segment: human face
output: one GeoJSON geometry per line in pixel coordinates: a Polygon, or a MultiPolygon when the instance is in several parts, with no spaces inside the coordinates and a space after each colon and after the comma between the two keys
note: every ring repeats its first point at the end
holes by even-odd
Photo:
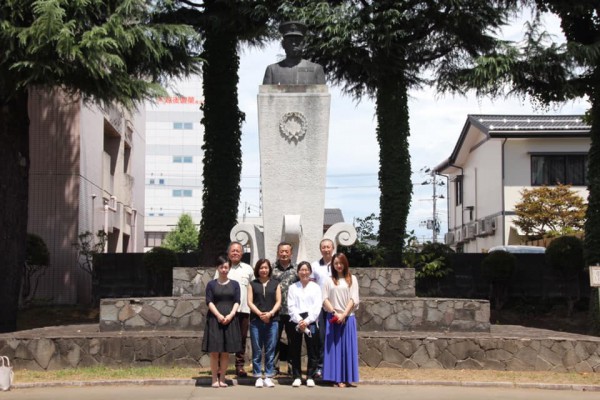
{"type": "Polygon", "coordinates": [[[301,282],[305,283],[309,281],[310,279],[311,271],[309,267],[305,265],[302,265],[298,270],[298,275],[299,277],[301,282]]]}
{"type": "Polygon", "coordinates": [[[328,262],[331,260],[333,253],[333,244],[330,240],[326,240],[321,243],[320,247],[320,251],[324,260],[328,262]]]}
{"type": "Polygon", "coordinates": [[[230,269],[230,267],[228,263],[224,263],[220,265],[217,267],[219,274],[220,278],[227,278],[228,273],[230,269]]]}
{"type": "Polygon", "coordinates": [[[288,35],[283,38],[282,46],[284,49],[287,57],[297,58],[301,57],[303,48],[303,37],[299,35],[288,35]]]}
{"type": "Polygon", "coordinates": [[[334,268],[338,273],[340,276],[343,272],[344,268],[344,266],[340,260],[336,258],[333,265],[334,268]]]}
{"type": "Polygon", "coordinates": [[[260,265],[258,273],[259,275],[259,279],[264,280],[269,278],[269,266],[266,262],[261,265],[260,265]]]}
{"type": "Polygon", "coordinates": [[[287,245],[281,245],[283,246],[279,246],[277,253],[278,260],[279,260],[281,264],[286,265],[290,263],[291,261],[292,254],[292,250],[291,246],[287,245]]]}
{"type": "Polygon", "coordinates": [[[236,265],[240,263],[243,254],[243,250],[241,245],[236,243],[230,246],[228,253],[228,257],[231,261],[232,265],[236,265]]]}

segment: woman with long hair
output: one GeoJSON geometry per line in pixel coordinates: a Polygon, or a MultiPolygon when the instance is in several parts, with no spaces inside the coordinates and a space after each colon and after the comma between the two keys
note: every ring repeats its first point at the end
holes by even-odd
{"type": "Polygon", "coordinates": [[[281,289],[278,281],[271,278],[273,269],[268,259],[259,259],[256,263],[254,269],[255,279],[248,285],[248,305],[251,311],[250,320],[250,331],[252,351],[252,362],[253,374],[256,378],[255,387],[275,387],[272,379],[275,374],[274,361],[278,332],[279,310],[281,306],[281,289]],[[264,353],[264,380],[262,376],[262,368],[263,351],[264,353]]]}
{"type": "Polygon", "coordinates": [[[333,256],[331,263],[331,276],[325,283],[323,287],[323,308],[328,312],[324,351],[324,358],[323,379],[334,382],[336,387],[345,387],[352,386],[351,382],[359,382],[357,326],[354,313],[359,303],[359,290],[357,278],[350,273],[348,260],[343,253],[338,253],[333,256]]]}
{"type": "Polygon", "coordinates": [[[322,297],[321,290],[318,284],[310,280],[312,269],[310,262],[303,261],[298,264],[297,271],[300,281],[295,283],[289,287],[287,297],[288,309],[290,317],[290,321],[296,325],[292,335],[288,338],[290,342],[289,349],[292,368],[293,387],[297,387],[301,386],[301,350],[303,337],[305,341],[307,353],[307,378],[306,383],[307,387],[314,387],[315,383],[313,379],[318,367],[319,357],[319,342],[317,322],[321,310],[322,302],[322,297]]]}
{"type": "Polygon", "coordinates": [[[209,353],[212,376],[212,388],[228,387],[225,381],[225,376],[229,359],[229,354],[241,351],[241,337],[239,325],[235,316],[240,303],[240,285],[236,281],[228,279],[228,274],[231,267],[230,261],[222,255],[217,258],[217,266],[218,278],[207,283],[206,292],[206,301],[209,310],[206,319],[206,325],[202,345],[202,350],[209,353]]]}

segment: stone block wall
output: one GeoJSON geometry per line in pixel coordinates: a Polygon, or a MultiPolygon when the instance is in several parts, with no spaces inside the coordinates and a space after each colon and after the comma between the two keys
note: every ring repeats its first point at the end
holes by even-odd
{"type": "Polygon", "coordinates": [[[137,331],[160,330],[203,330],[205,317],[207,310],[204,298],[186,296],[177,298],[167,297],[163,298],[159,297],[155,298],[102,299],[100,306],[100,318],[99,327],[100,331],[137,331]]]}
{"type": "MultiPolygon", "coordinates": [[[[357,268],[352,270],[352,274],[356,274],[360,287],[360,297],[415,297],[415,271],[411,268],[357,268]]],[[[173,296],[191,295],[192,296],[203,296],[208,282],[214,278],[215,268],[187,268],[181,267],[173,269],[173,296]]]]}
{"type": "Polygon", "coordinates": [[[357,321],[360,331],[419,331],[444,332],[490,332],[490,309],[489,302],[484,300],[417,298],[410,299],[404,298],[362,298],[356,314],[357,321]]]}

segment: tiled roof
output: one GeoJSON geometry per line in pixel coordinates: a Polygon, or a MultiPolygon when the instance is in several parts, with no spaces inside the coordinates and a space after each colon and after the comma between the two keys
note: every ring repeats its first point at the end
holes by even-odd
{"type": "Polygon", "coordinates": [[[511,136],[516,135],[521,136],[554,135],[589,135],[590,126],[584,122],[581,115],[474,115],[469,115],[468,118],[471,123],[477,126],[484,132],[493,136],[503,135],[511,136]]]}
{"type": "Polygon", "coordinates": [[[340,222],[344,222],[343,214],[342,213],[341,209],[337,208],[326,208],[324,211],[324,226],[330,226],[336,223],[340,222]]]}

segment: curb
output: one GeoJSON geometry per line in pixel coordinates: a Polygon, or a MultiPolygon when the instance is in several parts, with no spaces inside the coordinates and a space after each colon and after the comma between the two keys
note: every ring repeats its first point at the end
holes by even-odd
{"type": "MultiPolygon", "coordinates": [[[[367,380],[365,381],[359,381],[360,385],[378,385],[433,386],[450,386],[488,388],[509,388],[532,389],[600,392],[600,385],[570,384],[536,383],[493,382],[477,381],[447,381],[425,380],[367,380]]],[[[165,385],[182,386],[209,386],[201,383],[201,380],[185,378],[175,379],[133,379],[111,380],[83,381],[64,381],[32,382],[16,383],[11,386],[15,389],[69,387],[117,386],[126,385],[137,385],[141,386],[152,385],[167,386],[165,385]]],[[[234,386],[248,386],[239,384],[236,379],[232,380],[234,386]]]]}

